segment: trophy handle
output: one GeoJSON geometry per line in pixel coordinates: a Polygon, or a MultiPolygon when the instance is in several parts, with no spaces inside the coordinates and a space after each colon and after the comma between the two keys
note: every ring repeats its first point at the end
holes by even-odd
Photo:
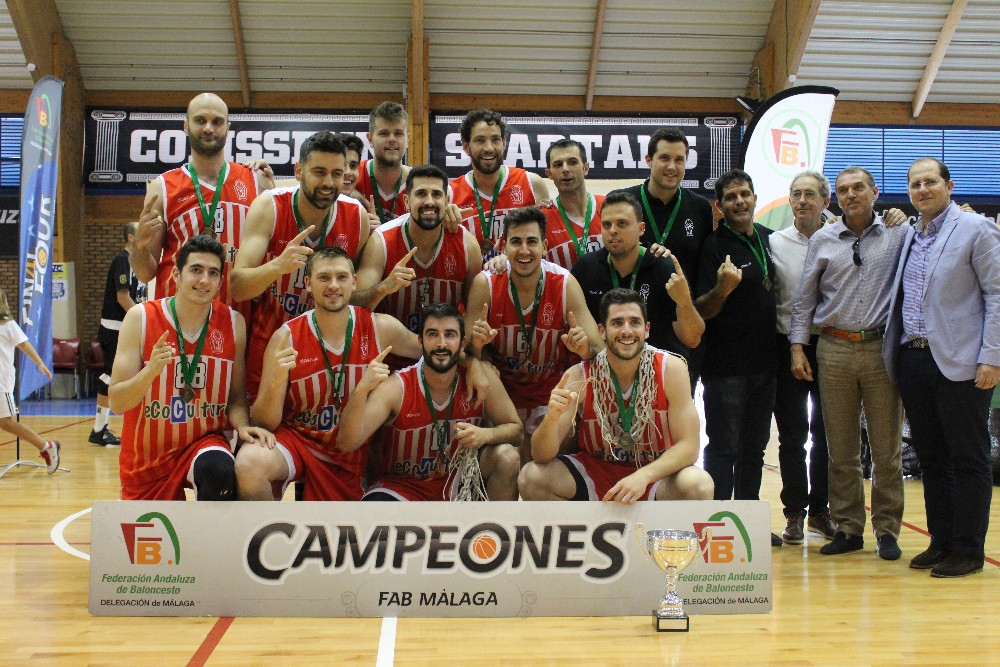
{"type": "Polygon", "coordinates": [[[642,539],[645,535],[646,532],[643,523],[637,523],[634,528],[634,533],[636,541],[640,549],[649,563],[651,560],[647,548],[643,543],[642,539]]]}

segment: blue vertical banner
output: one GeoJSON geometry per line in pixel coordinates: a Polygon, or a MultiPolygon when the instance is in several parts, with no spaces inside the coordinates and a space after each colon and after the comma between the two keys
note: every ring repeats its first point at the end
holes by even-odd
{"type": "MultiPolygon", "coordinates": [[[[20,290],[18,307],[20,324],[31,344],[48,367],[52,366],[52,241],[55,229],[55,211],[63,82],[56,77],[46,76],[39,80],[33,90],[26,110],[22,143],[21,184],[20,290]]],[[[23,399],[49,382],[24,355],[20,355],[19,400],[23,399]]]]}

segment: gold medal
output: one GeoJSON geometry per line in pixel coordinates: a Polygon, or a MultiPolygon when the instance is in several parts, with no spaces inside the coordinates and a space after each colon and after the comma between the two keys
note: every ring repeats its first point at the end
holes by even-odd
{"type": "Polygon", "coordinates": [[[493,245],[489,240],[485,240],[480,243],[480,248],[484,255],[490,253],[493,249],[493,245]]]}
{"type": "Polygon", "coordinates": [[[762,282],[764,287],[766,291],[771,291],[773,286],[773,282],[770,276],[765,276],[762,282]]]}
{"type": "Polygon", "coordinates": [[[186,403],[190,403],[194,399],[196,395],[195,391],[190,384],[185,383],[184,389],[182,391],[180,395],[182,399],[186,403]]]}

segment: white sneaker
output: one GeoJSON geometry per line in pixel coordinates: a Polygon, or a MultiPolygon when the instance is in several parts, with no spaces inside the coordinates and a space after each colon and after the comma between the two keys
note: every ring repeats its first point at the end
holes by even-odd
{"type": "Polygon", "coordinates": [[[58,469],[60,460],[60,441],[48,441],[45,448],[40,453],[40,457],[45,461],[48,475],[52,475],[58,469]]]}

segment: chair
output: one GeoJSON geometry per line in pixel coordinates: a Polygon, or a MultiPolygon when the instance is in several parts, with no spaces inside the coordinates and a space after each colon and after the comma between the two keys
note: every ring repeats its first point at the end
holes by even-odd
{"type": "Polygon", "coordinates": [[[86,351],[85,358],[85,372],[84,391],[88,397],[96,394],[96,380],[104,371],[104,362],[103,351],[97,338],[91,338],[89,347],[86,351]]]}
{"type": "Polygon", "coordinates": [[[72,374],[74,378],[74,399],[80,398],[79,357],[79,351],[80,341],[78,337],[70,339],[53,339],[53,366],[52,370],[54,374],[72,374]]]}

